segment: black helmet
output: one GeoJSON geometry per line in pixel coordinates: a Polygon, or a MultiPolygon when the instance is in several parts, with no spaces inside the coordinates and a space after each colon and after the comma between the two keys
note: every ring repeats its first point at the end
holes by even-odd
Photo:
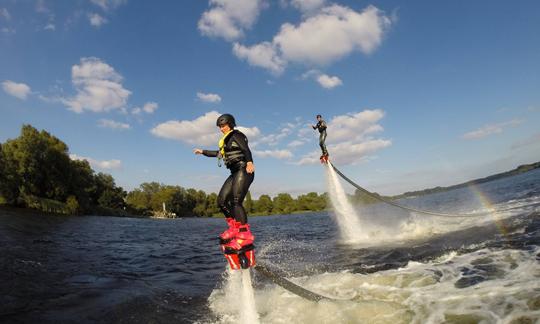
{"type": "Polygon", "coordinates": [[[319,114],[315,116],[317,117],[315,118],[321,118],[323,117],[319,114]]]}
{"type": "Polygon", "coordinates": [[[230,128],[234,128],[236,125],[234,117],[230,114],[222,114],[224,115],[219,116],[216,122],[217,127],[218,126],[222,126],[223,125],[228,124],[230,128]]]}

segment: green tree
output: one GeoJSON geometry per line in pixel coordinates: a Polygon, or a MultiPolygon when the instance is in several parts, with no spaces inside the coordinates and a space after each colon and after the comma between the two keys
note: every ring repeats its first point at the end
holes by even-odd
{"type": "Polygon", "coordinates": [[[68,149],[67,145],[44,130],[40,132],[30,125],[23,125],[20,136],[16,139],[8,140],[3,146],[3,154],[10,172],[14,173],[10,181],[10,186],[11,196],[30,195],[52,199],[64,202],[69,194],[69,173],[71,162],[68,153],[68,149]]]}
{"type": "Polygon", "coordinates": [[[258,213],[264,214],[268,214],[272,212],[273,208],[273,204],[272,200],[269,195],[261,195],[255,204],[255,211],[258,213]]]}
{"type": "Polygon", "coordinates": [[[72,195],[68,197],[66,201],[66,208],[69,214],[74,215],[75,215],[79,214],[80,210],[80,207],[76,197],[72,195]]]}
{"type": "Polygon", "coordinates": [[[125,207],[125,198],[127,194],[121,187],[117,187],[114,179],[111,175],[103,173],[98,173],[94,178],[94,189],[91,195],[98,206],[105,207],[105,208],[122,209],[125,207]]]}
{"type": "Polygon", "coordinates": [[[303,195],[298,196],[297,201],[297,206],[298,210],[302,210],[317,211],[322,210],[326,207],[326,203],[323,197],[318,195],[316,192],[310,192],[310,193],[303,195]]]}
{"type": "Polygon", "coordinates": [[[205,215],[208,216],[214,216],[212,215],[217,214],[221,211],[220,210],[217,203],[217,195],[216,193],[212,193],[208,195],[207,196],[206,210],[205,215]]]}
{"type": "Polygon", "coordinates": [[[278,213],[284,214],[288,214],[296,210],[296,205],[294,200],[289,193],[279,193],[273,200],[273,212],[278,213]]]}

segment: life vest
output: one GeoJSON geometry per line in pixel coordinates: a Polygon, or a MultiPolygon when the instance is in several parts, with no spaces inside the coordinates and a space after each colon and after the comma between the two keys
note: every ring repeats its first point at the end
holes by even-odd
{"type": "Polygon", "coordinates": [[[233,131],[228,132],[223,136],[219,142],[220,154],[226,166],[229,167],[235,163],[245,160],[245,156],[238,144],[235,140],[230,140],[226,143],[228,137],[233,135],[234,129],[233,131]]]}

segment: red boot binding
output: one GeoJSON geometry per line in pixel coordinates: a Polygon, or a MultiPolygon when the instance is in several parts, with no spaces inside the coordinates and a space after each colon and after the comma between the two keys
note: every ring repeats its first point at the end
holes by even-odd
{"type": "Polygon", "coordinates": [[[228,243],[224,245],[224,250],[234,250],[238,251],[247,246],[253,244],[255,238],[251,232],[249,224],[246,224],[238,226],[238,231],[233,239],[228,243]]]}
{"type": "Polygon", "coordinates": [[[238,232],[238,226],[242,225],[240,224],[242,223],[236,222],[234,218],[227,218],[226,220],[228,225],[228,229],[221,233],[219,237],[220,241],[220,244],[224,244],[228,243],[236,236],[238,232]]]}

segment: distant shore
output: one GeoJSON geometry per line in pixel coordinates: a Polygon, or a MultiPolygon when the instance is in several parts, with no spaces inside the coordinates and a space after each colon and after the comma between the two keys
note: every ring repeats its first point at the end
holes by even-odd
{"type": "MultiPolygon", "coordinates": [[[[408,192],[398,195],[386,197],[385,198],[394,200],[413,197],[423,196],[435,193],[444,192],[469,186],[488,182],[529,172],[540,168],[540,161],[536,163],[521,165],[514,169],[509,171],[496,174],[486,177],[472,180],[462,183],[445,187],[437,187],[421,190],[408,192]]],[[[63,217],[72,217],[64,214],[45,212],[40,210],[22,207],[17,207],[4,205],[0,205],[0,213],[12,215],[49,215],[63,217]]],[[[124,210],[114,210],[114,212],[103,214],[86,214],[80,216],[108,216],[119,217],[142,218],[153,218],[150,216],[144,216],[128,213],[124,210]]],[[[306,214],[325,211],[325,209],[316,211],[306,210],[299,210],[288,213],[250,213],[249,217],[271,216],[278,215],[306,214]]],[[[210,216],[190,216],[189,218],[224,218],[222,214],[217,213],[210,216]]],[[[184,217],[176,218],[188,218],[184,217]]]]}

